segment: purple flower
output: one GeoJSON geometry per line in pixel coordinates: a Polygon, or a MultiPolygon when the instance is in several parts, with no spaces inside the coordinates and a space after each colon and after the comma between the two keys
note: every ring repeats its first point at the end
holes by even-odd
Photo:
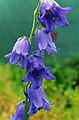
{"type": "Polygon", "coordinates": [[[38,29],[38,31],[36,33],[36,39],[37,51],[40,56],[44,54],[44,51],[47,51],[49,53],[53,53],[57,52],[55,44],[52,42],[52,39],[50,33],[45,33],[43,29],[38,29]]]}
{"type": "Polygon", "coordinates": [[[50,32],[50,31],[54,30],[55,24],[62,27],[68,26],[68,20],[67,22],[66,16],[63,15],[66,14],[71,10],[71,7],[64,8],[60,7],[58,3],[53,0],[44,0],[44,1],[40,6],[40,8],[41,16],[38,18],[39,20],[42,24],[42,25],[46,26],[46,32],[50,32]]]}
{"type": "Polygon", "coordinates": [[[52,80],[56,78],[51,74],[50,73],[51,68],[50,70],[50,68],[46,68],[44,65],[42,60],[41,57],[37,56],[33,56],[29,57],[29,58],[27,62],[27,70],[28,72],[26,76],[22,81],[22,82],[26,82],[31,81],[33,85],[35,88],[39,88],[40,87],[42,83],[42,79],[44,78],[48,80],[52,80]]]}
{"type": "Polygon", "coordinates": [[[12,119],[10,120],[24,120],[24,101],[20,103],[19,103],[17,107],[16,112],[13,116],[9,117],[12,119]]]}
{"type": "Polygon", "coordinates": [[[46,98],[43,88],[41,86],[37,89],[34,88],[32,84],[27,90],[27,96],[29,100],[30,104],[29,105],[29,109],[28,114],[35,114],[39,109],[50,110],[50,105],[51,107],[50,103],[46,100],[46,98]]]}
{"type": "Polygon", "coordinates": [[[28,37],[24,36],[22,38],[21,36],[15,44],[11,53],[6,55],[5,57],[10,58],[9,63],[12,64],[18,63],[23,69],[26,68],[27,62],[27,57],[29,56],[30,52],[30,43],[27,38],[28,37]]]}

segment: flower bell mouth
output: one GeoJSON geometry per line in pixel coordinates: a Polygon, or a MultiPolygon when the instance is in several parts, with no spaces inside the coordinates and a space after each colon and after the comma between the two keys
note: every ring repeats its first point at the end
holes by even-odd
{"type": "Polygon", "coordinates": [[[47,16],[48,15],[52,15],[51,11],[47,10],[46,11],[47,16]]]}
{"type": "Polygon", "coordinates": [[[54,22],[60,18],[55,18],[57,17],[53,14],[54,13],[49,10],[46,10],[46,14],[49,15],[53,16],[53,18],[54,22]]]}
{"type": "Polygon", "coordinates": [[[22,82],[26,82],[31,81],[31,82],[33,85],[33,87],[38,89],[41,85],[44,77],[45,79],[50,80],[54,80],[55,78],[50,72],[51,69],[49,70],[50,69],[45,67],[41,58],[42,57],[36,56],[31,56],[27,62],[27,66],[28,64],[27,69],[28,71],[26,72],[28,72],[24,79],[23,78],[22,82]]]}

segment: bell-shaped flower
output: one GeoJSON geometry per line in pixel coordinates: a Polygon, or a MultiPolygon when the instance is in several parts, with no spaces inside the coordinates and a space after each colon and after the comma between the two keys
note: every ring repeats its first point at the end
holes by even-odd
{"type": "Polygon", "coordinates": [[[33,56],[29,57],[29,58],[27,62],[27,70],[28,72],[26,76],[22,81],[22,82],[26,82],[31,81],[33,85],[35,88],[39,88],[41,86],[43,78],[47,79],[48,80],[52,80],[56,78],[50,73],[51,68],[47,68],[45,67],[41,58],[42,57],[36,56],[33,56]]]}
{"type": "Polygon", "coordinates": [[[37,89],[32,86],[34,85],[31,85],[27,90],[27,96],[29,100],[29,109],[28,114],[35,114],[39,109],[50,110],[50,106],[51,106],[49,102],[47,101],[43,88],[41,86],[37,89]]]}
{"type": "Polygon", "coordinates": [[[45,51],[49,53],[53,53],[57,52],[57,50],[55,44],[52,40],[50,33],[44,33],[46,32],[42,29],[38,29],[38,31],[36,33],[36,42],[37,50],[36,50],[39,56],[42,56],[43,55],[45,51]]]}
{"type": "Polygon", "coordinates": [[[24,101],[20,103],[19,103],[16,110],[15,115],[14,113],[11,117],[10,116],[11,120],[24,120],[24,101]]]}
{"type": "Polygon", "coordinates": [[[27,59],[30,53],[30,42],[29,42],[27,37],[25,36],[22,37],[21,36],[15,44],[11,53],[6,55],[5,57],[10,58],[9,63],[12,64],[18,63],[23,69],[26,68],[27,63],[27,59]]]}
{"type": "Polygon", "coordinates": [[[62,27],[68,26],[69,23],[68,22],[65,15],[63,14],[67,14],[71,9],[71,7],[65,7],[67,8],[60,7],[58,3],[56,1],[52,0],[44,0],[44,1],[40,6],[40,10],[41,14],[39,18],[38,19],[42,24],[43,25],[47,28],[45,30],[47,33],[52,31],[53,29],[54,31],[55,24],[62,27]]]}

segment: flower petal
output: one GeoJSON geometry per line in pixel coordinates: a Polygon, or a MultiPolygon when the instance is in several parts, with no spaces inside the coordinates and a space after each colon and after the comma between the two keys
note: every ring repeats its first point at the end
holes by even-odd
{"type": "Polygon", "coordinates": [[[47,52],[50,53],[56,53],[57,51],[55,44],[52,44],[51,46],[49,43],[46,49],[47,52]]]}
{"type": "Polygon", "coordinates": [[[50,110],[50,103],[46,100],[43,99],[43,104],[42,108],[45,110],[50,110]]]}
{"type": "Polygon", "coordinates": [[[30,77],[30,72],[28,72],[26,76],[22,81],[22,82],[26,82],[30,81],[31,75],[30,77]]]}
{"type": "Polygon", "coordinates": [[[40,75],[39,78],[37,78],[31,77],[32,83],[35,89],[36,87],[37,89],[41,86],[42,82],[42,77],[40,75]]]}
{"type": "Polygon", "coordinates": [[[43,56],[45,52],[44,50],[38,50],[36,51],[38,56],[43,56]]]}
{"type": "Polygon", "coordinates": [[[11,64],[15,64],[20,57],[21,56],[17,55],[15,52],[11,54],[9,62],[11,64]]]}
{"type": "Polygon", "coordinates": [[[30,105],[29,109],[28,114],[35,114],[38,110],[39,109],[35,107],[33,103],[30,103],[29,107],[30,105]]]}
{"type": "Polygon", "coordinates": [[[40,94],[40,91],[42,91],[40,87],[38,89],[34,88],[33,83],[27,90],[27,95],[29,99],[37,108],[42,107],[43,103],[41,96],[39,96],[43,93],[40,94]]]}
{"type": "Polygon", "coordinates": [[[53,5],[54,1],[55,0],[44,0],[45,9],[48,10],[49,10],[52,5],[53,5]]]}
{"type": "Polygon", "coordinates": [[[52,67],[47,67],[45,68],[49,71],[52,70],[52,67]]]}
{"type": "Polygon", "coordinates": [[[10,53],[6,55],[3,57],[10,58],[12,53],[10,53]]]}
{"type": "Polygon", "coordinates": [[[58,20],[55,21],[56,25],[63,27],[70,25],[69,24],[67,19],[66,16],[62,15],[61,15],[58,20]]]}
{"type": "Polygon", "coordinates": [[[63,8],[61,7],[57,7],[57,10],[62,14],[66,14],[72,10],[72,8],[70,7],[63,8]]]}
{"type": "Polygon", "coordinates": [[[40,12],[43,14],[45,14],[45,6],[43,2],[40,6],[40,12]]]}
{"type": "Polygon", "coordinates": [[[16,110],[15,114],[10,117],[12,120],[24,120],[24,101],[20,103],[19,103],[16,110]]]}
{"type": "Polygon", "coordinates": [[[54,23],[53,16],[51,15],[47,15],[45,16],[46,18],[45,22],[46,26],[46,30],[45,28],[46,33],[48,33],[54,30],[55,26],[55,21],[54,23]]]}
{"type": "Polygon", "coordinates": [[[40,50],[46,49],[47,45],[46,36],[44,33],[42,29],[38,29],[38,30],[36,34],[36,41],[38,46],[40,50]]]}
{"type": "Polygon", "coordinates": [[[23,56],[22,55],[18,61],[19,66],[20,65],[22,69],[26,68],[27,64],[27,58],[26,58],[23,56]]]}
{"type": "Polygon", "coordinates": [[[28,56],[26,55],[30,54],[30,43],[27,39],[26,37],[24,41],[23,41],[21,49],[23,57],[24,56],[28,56]]]}
{"type": "Polygon", "coordinates": [[[56,78],[51,74],[49,74],[51,73],[47,70],[46,69],[43,75],[44,78],[48,80],[52,80],[56,78]]]}

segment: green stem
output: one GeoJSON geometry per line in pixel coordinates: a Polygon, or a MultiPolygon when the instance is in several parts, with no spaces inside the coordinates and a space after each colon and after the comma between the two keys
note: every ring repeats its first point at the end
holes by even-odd
{"type": "Polygon", "coordinates": [[[30,83],[29,81],[26,85],[26,83],[23,84],[23,89],[25,96],[25,102],[24,115],[24,120],[29,120],[29,116],[30,117],[28,113],[29,105],[28,99],[26,93],[28,87],[30,83]]]}
{"type": "Polygon", "coordinates": [[[29,116],[30,117],[28,113],[28,111],[29,103],[27,98],[26,96],[25,105],[25,109],[24,116],[24,120],[29,120],[29,116]]]}
{"type": "Polygon", "coordinates": [[[29,41],[30,39],[30,43],[32,39],[35,34],[35,27],[37,20],[37,15],[39,8],[40,3],[39,2],[34,12],[34,16],[32,29],[30,34],[29,41]]]}
{"type": "MultiPolygon", "coordinates": [[[[35,34],[35,27],[37,20],[37,15],[39,8],[40,3],[39,2],[34,12],[34,16],[32,29],[30,34],[29,41],[31,42],[32,39],[35,34]]],[[[29,104],[27,96],[25,102],[24,117],[24,120],[29,120],[29,116],[30,117],[28,113],[29,104]]],[[[27,88],[29,84],[29,83],[28,83],[27,87],[24,83],[24,91],[25,93],[27,88]]]]}

